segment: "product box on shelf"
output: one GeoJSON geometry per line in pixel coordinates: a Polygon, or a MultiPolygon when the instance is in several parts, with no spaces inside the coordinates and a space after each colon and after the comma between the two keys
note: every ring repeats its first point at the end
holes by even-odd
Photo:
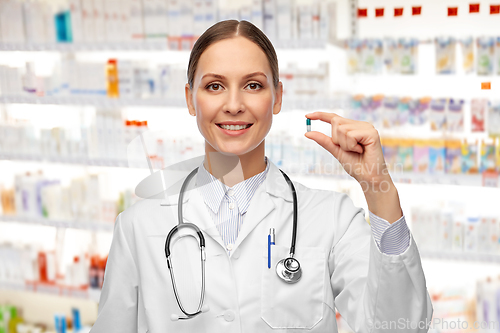
{"type": "Polygon", "coordinates": [[[425,173],[425,174],[429,173],[429,156],[430,158],[429,149],[429,143],[424,140],[416,140],[414,144],[413,151],[413,171],[417,173],[425,173]]]}
{"type": "Polygon", "coordinates": [[[474,174],[479,172],[478,157],[478,144],[477,140],[470,142],[466,140],[462,142],[462,173],[467,174],[474,174]]]}
{"type": "Polygon", "coordinates": [[[492,75],[494,71],[494,66],[495,44],[495,39],[492,37],[478,37],[476,41],[477,45],[477,75],[492,75]]]}
{"type": "Polygon", "coordinates": [[[477,307],[476,311],[477,315],[477,322],[481,324],[481,332],[486,332],[488,333],[497,331],[500,324],[500,281],[498,277],[488,277],[477,281],[476,285],[477,301],[477,307]]]}
{"type": "Polygon", "coordinates": [[[488,114],[488,124],[487,129],[489,136],[496,137],[500,137],[500,100],[494,100],[489,107],[488,114]]]}
{"type": "Polygon", "coordinates": [[[496,171],[496,158],[495,149],[496,149],[494,141],[485,142],[483,139],[481,142],[480,172],[491,171],[496,171]]]}
{"type": "Polygon", "coordinates": [[[464,100],[460,99],[449,99],[447,106],[446,116],[446,120],[447,130],[451,132],[464,132],[464,100]]]}
{"type": "Polygon", "coordinates": [[[487,99],[481,99],[475,98],[471,100],[471,132],[484,132],[486,127],[485,126],[485,121],[488,111],[488,105],[489,103],[487,99]]]}
{"type": "Polygon", "coordinates": [[[456,42],[455,38],[451,37],[439,37],[435,39],[436,61],[436,74],[455,74],[456,70],[456,55],[455,57],[456,49],[456,42]]]}
{"type": "Polygon", "coordinates": [[[463,63],[462,65],[463,69],[463,71],[467,74],[474,72],[475,68],[474,55],[474,41],[473,37],[468,36],[470,37],[463,38],[459,40],[461,47],[463,63]]]}
{"type": "Polygon", "coordinates": [[[431,129],[435,131],[444,130],[446,129],[446,99],[432,99],[430,106],[430,112],[429,117],[430,121],[431,129]]]}
{"type": "Polygon", "coordinates": [[[462,142],[459,140],[447,140],[446,143],[446,158],[445,169],[446,173],[457,174],[461,173],[462,169],[462,142]]]}

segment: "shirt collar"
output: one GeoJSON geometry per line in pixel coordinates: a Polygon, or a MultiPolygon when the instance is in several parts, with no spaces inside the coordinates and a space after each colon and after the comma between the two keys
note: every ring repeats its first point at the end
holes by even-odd
{"type": "Polygon", "coordinates": [[[249,208],[250,201],[259,185],[263,183],[269,170],[271,163],[265,155],[266,168],[264,171],[235,185],[231,188],[216,178],[204,168],[203,161],[199,166],[198,170],[196,184],[207,184],[204,186],[197,186],[205,202],[216,215],[219,212],[220,206],[224,197],[229,189],[233,190],[235,199],[236,199],[240,214],[246,213],[248,206],[249,208]]]}

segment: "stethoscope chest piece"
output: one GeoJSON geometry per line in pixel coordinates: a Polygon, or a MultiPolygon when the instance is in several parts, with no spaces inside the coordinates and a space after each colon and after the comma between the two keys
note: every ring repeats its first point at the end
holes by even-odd
{"type": "Polygon", "coordinates": [[[276,272],[279,277],[285,282],[290,284],[298,282],[300,279],[302,274],[300,264],[296,259],[292,257],[288,257],[279,261],[276,266],[276,272]]]}

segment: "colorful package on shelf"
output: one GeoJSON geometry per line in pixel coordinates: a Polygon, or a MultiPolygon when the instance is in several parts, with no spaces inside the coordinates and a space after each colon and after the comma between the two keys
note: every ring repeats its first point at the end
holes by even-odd
{"type": "Polygon", "coordinates": [[[500,141],[498,138],[496,140],[495,138],[496,144],[495,154],[496,158],[496,169],[500,174],[500,141]]]}
{"type": "Polygon", "coordinates": [[[483,253],[496,253],[497,248],[498,244],[498,231],[497,218],[490,216],[482,216],[481,218],[479,230],[478,235],[478,252],[483,253]]]}
{"type": "Polygon", "coordinates": [[[362,41],[362,72],[369,74],[380,74],[382,70],[382,66],[383,48],[382,41],[378,39],[368,39],[362,41]]]}
{"type": "Polygon", "coordinates": [[[462,173],[467,174],[474,174],[479,172],[478,157],[478,145],[477,141],[471,143],[466,141],[462,142],[462,173]]]}
{"type": "Polygon", "coordinates": [[[382,105],[383,95],[378,95],[365,97],[361,95],[358,95],[353,97],[351,104],[352,108],[351,115],[351,119],[354,119],[369,122],[377,126],[381,121],[382,105]]]}
{"type": "Polygon", "coordinates": [[[447,130],[455,132],[463,132],[464,128],[464,112],[463,108],[464,104],[464,100],[450,99],[448,104],[446,121],[447,125],[447,130]]]}
{"type": "Polygon", "coordinates": [[[382,123],[382,115],[383,109],[382,104],[384,96],[382,95],[373,95],[370,101],[370,115],[369,120],[375,127],[379,127],[382,123]]]}
{"type": "Polygon", "coordinates": [[[385,161],[391,171],[395,170],[400,172],[402,168],[397,166],[398,160],[398,141],[397,139],[389,138],[383,138],[381,141],[385,161]]]}
{"type": "Polygon", "coordinates": [[[493,142],[488,143],[483,140],[482,139],[481,144],[480,172],[489,171],[496,171],[496,150],[495,143],[493,142]]]}
{"type": "MultiPolygon", "coordinates": [[[[398,161],[402,166],[402,170],[405,172],[412,172],[414,167],[413,158],[413,140],[409,139],[400,139],[399,141],[398,154],[398,161]]],[[[400,168],[399,165],[397,170],[401,170],[401,166],[400,168]]]]}
{"type": "Polygon", "coordinates": [[[439,219],[437,228],[438,250],[448,251],[452,249],[452,233],[454,214],[449,210],[444,210],[439,215],[439,219]]]}
{"type": "Polygon", "coordinates": [[[457,140],[447,140],[446,143],[446,160],[445,169],[446,173],[453,174],[460,174],[462,171],[462,145],[461,141],[457,140]]]}
{"type": "Polygon", "coordinates": [[[436,74],[453,74],[457,71],[455,69],[456,67],[455,54],[456,46],[455,48],[456,42],[453,37],[435,37],[436,62],[436,74]]]}
{"type": "Polygon", "coordinates": [[[488,125],[487,132],[488,130],[488,135],[492,137],[500,137],[500,101],[495,101],[489,105],[488,112],[488,125]]]}
{"type": "Polygon", "coordinates": [[[424,140],[415,140],[413,151],[413,171],[416,173],[429,173],[429,143],[424,140]]]}
{"type": "Polygon", "coordinates": [[[461,50],[462,52],[463,64],[462,64],[464,72],[467,74],[472,73],[474,70],[474,41],[473,37],[468,37],[460,40],[461,50]]]}
{"type": "Polygon", "coordinates": [[[476,311],[477,314],[476,323],[484,323],[482,327],[487,327],[483,329],[479,332],[488,332],[488,333],[497,331],[498,326],[500,322],[500,279],[487,277],[486,280],[478,281],[476,285],[476,302],[477,306],[476,311]]]}
{"type": "Polygon", "coordinates": [[[398,44],[396,40],[389,38],[383,40],[384,46],[384,63],[388,73],[392,74],[400,72],[400,60],[399,62],[400,57],[398,48],[398,44]]]}
{"type": "Polygon", "coordinates": [[[415,74],[417,71],[418,46],[418,39],[408,39],[400,38],[398,41],[398,47],[400,55],[400,74],[415,74]]]}
{"type": "Polygon", "coordinates": [[[430,140],[429,143],[429,174],[445,174],[446,152],[446,148],[444,140],[430,140]]]}
{"type": "Polygon", "coordinates": [[[480,220],[479,216],[469,216],[466,223],[464,227],[464,248],[463,246],[465,252],[477,252],[478,248],[478,232],[480,225],[480,220]]]}
{"type": "Polygon", "coordinates": [[[455,251],[462,252],[463,250],[464,236],[464,221],[461,219],[465,217],[460,216],[458,216],[462,218],[455,219],[453,224],[452,231],[452,250],[455,251]]]}
{"type": "Polygon", "coordinates": [[[351,39],[346,42],[347,56],[348,63],[347,66],[347,70],[348,74],[354,74],[360,72],[361,62],[362,64],[361,55],[361,43],[359,40],[355,39],[351,39]]]}
{"type": "Polygon", "coordinates": [[[431,99],[427,97],[423,97],[425,98],[415,99],[409,101],[409,120],[410,124],[415,125],[422,125],[427,122],[428,118],[428,113],[430,101],[431,99]]]}
{"type": "Polygon", "coordinates": [[[430,110],[429,117],[431,128],[432,130],[437,131],[446,129],[446,115],[445,111],[446,103],[446,99],[433,99],[430,103],[430,110]]]}
{"type": "Polygon", "coordinates": [[[388,128],[392,128],[398,125],[398,105],[399,99],[396,97],[385,97],[383,101],[382,119],[383,127],[388,128]]]}
{"type": "Polygon", "coordinates": [[[409,103],[412,99],[409,97],[404,97],[399,100],[398,107],[398,125],[402,126],[403,125],[407,124],[409,122],[410,112],[409,107],[409,103]]]}
{"type": "Polygon", "coordinates": [[[494,61],[494,57],[495,53],[494,47],[495,41],[493,37],[477,37],[477,75],[493,75],[494,66],[493,68],[494,61]]]}
{"type": "Polygon", "coordinates": [[[499,75],[500,75],[500,37],[498,37],[496,38],[495,49],[495,58],[496,74],[499,75]]]}
{"type": "Polygon", "coordinates": [[[360,100],[361,106],[359,115],[360,115],[359,119],[358,120],[364,121],[371,122],[371,102],[372,98],[368,96],[369,97],[364,97],[360,100]]]}
{"type": "Polygon", "coordinates": [[[487,112],[489,105],[489,101],[486,99],[475,98],[471,100],[471,132],[485,132],[485,120],[487,112]]]}
{"type": "Polygon", "coordinates": [[[365,97],[362,95],[356,95],[352,97],[350,101],[350,108],[348,113],[348,117],[351,119],[356,120],[362,120],[364,116],[363,113],[362,105],[362,101],[365,97]]]}

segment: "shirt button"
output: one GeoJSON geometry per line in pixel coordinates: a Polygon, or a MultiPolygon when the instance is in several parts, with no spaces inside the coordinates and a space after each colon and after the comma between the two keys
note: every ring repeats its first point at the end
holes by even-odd
{"type": "Polygon", "coordinates": [[[234,209],[234,204],[232,201],[230,204],[229,202],[229,207],[230,209],[234,209]]]}
{"type": "Polygon", "coordinates": [[[233,249],[233,244],[228,244],[227,243],[226,248],[228,251],[232,251],[233,249]]]}
{"type": "Polygon", "coordinates": [[[235,319],[235,315],[233,311],[229,310],[226,310],[224,313],[224,318],[227,322],[231,322],[235,319]]]}
{"type": "Polygon", "coordinates": [[[232,196],[234,193],[235,192],[231,189],[229,189],[227,193],[229,195],[227,196],[232,196]]]}

